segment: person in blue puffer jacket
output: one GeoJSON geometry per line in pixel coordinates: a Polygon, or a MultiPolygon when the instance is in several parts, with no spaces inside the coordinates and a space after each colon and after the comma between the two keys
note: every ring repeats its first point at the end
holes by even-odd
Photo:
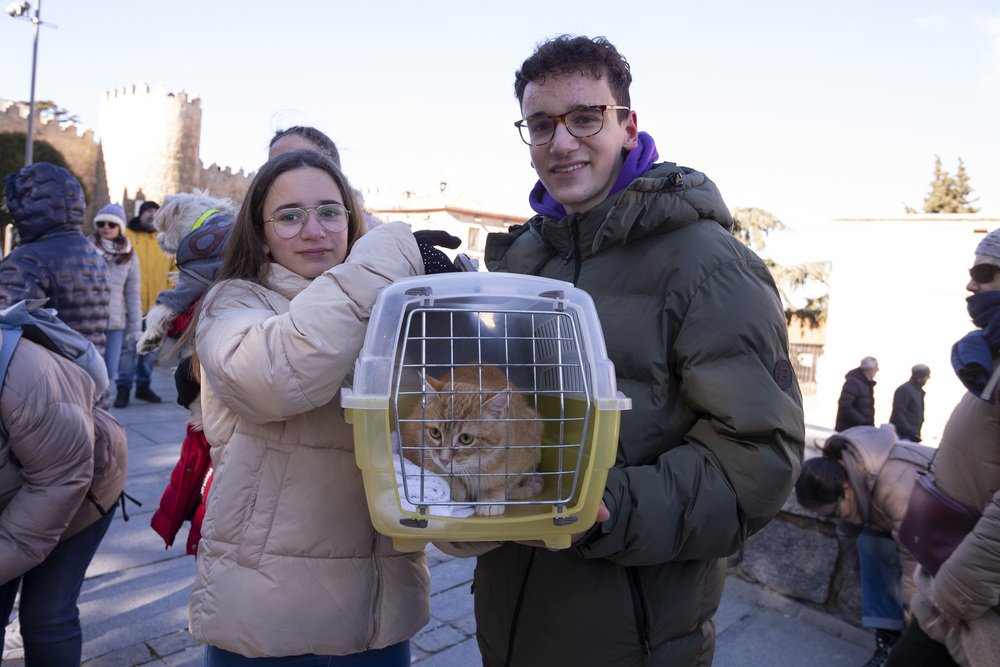
{"type": "Polygon", "coordinates": [[[4,182],[8,209],[21,242],[0,264],[0,309],[26,299],[48,299],[45,306],[56,310],[60,319],[93,343],[100,353],[104,354],[110,311],[111,290],[107,266],[98,251],[82,232],[86,206],[82,186],[68,170],[48,163],[37,163],[6,176],[4,182]]]}

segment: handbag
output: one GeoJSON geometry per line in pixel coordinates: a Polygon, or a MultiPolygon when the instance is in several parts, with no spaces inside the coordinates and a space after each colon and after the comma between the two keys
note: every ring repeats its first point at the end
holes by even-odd
{"type": "MultiPolygon", "coordinates": [[[[899,542],[912,554],[919,564],[934,577],[943,562],[947,560],[968,533],[972,531],[980,517],[979,513],[956,500],[940,489],[935,483],[932,471],[933,459],[926,470],[918,471],[906,511],[898,531],[899,542]]],[[[993,394],[1000,383],[1000,366],[997,366],[980,395],[981,399],[992,403],[993,394]]]]}
{"type": "Polygon", "coordinates": [[[957,547],[968,533],[972,531],[979,519],[979,513],[959,502],[940,489],[935,483],[931,470],[921,470],[917,474],[906,511],[898,531],[899,541],[914,557],[921,566],[933,576],[937,573],[941,565],[957,547]]]}

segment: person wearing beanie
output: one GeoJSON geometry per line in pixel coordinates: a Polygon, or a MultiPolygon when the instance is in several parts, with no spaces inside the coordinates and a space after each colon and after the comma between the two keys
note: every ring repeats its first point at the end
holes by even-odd
{"type": "Polygon", "coordinates": [[[892,410],[890,421],[895,427],[900,439],[915,442],[921,442],[921,430],[924,419],[924,398],[925,394],[923,387],[930,378],[930,368],[922,363],[912,366],[910,379],[897,388],[894,394],[892,410]]]}
{"type": "MultiPolygon", "coordinates": [[[[913,618],[889,655],[886,667],[907,667],[913,665],[1000,665],[1000,535],[1000,417],[1000,230],[993,230],[977,246],[968,284],[967,310],[976,329],[962,337],[952,348],[952,367],[967,390],[951,414],[943,430],[932,467],[934,483],[938,490],[969,509],[980,518],[934,573],[920,566],[913,575],[916,588],[910,606],[913,618]]],[[[930,532],[938,526],[929,515],[925,519],[930,532]]]]}
{"type": "Polygon", "coordinates": [[[0,308],[5,308],[26,299],[45,299],[45,307],[55,309],[62,321],[91,341],[103,356],[105,349],[111,294],[108,269],[104,260],[82,231],[86,208],[83,189],[69,170],[48,163],[38,162],[6,176],[4,180],[8,210],[22,242],[0,264],[0,308]]]}
{"type": "Polygon", "coordinates": [[[124,208],[116,202],[102,208],[94,218],[95,231],[90,239],[108,266],[111,291],[110,310],[105,358],[109,378],[116,378],[123,344],[134,347],[142,332],[142,315],[140,293],[140,265],[128,237],[124,234],[125,224],[124,208]]]}
{"type": "MultiPolygon", "coordinates": [[[[146,315],[161,291],[172,289],[170,275],[177,270],[174,260],[162,252],[156,239],[156,230],[153,220],[160,207],[155,201],[145,201],[140,205],[138,215],[129,220],[125,233],[138,259],[140,274],[140,301],[142,317],[146,315]]],[[[117,393],[113,407],[120,408],[127,407],[134,382],[136,388],[135,393],[136,398],[157,404],[161,399],[150,387],[152,370],[157,359],[157,351],[139,355],[136,349],[136,340],[122,347],[117,377],[115,381],[117,393]]]]}

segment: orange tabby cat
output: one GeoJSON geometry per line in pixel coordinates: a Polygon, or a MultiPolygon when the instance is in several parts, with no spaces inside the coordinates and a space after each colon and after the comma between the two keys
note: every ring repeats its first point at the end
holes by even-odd
{"type": "MultiPolygon", "coordinates": [[[[418,404],[401,426],[404,455],[414,463],[431,471],[449,477],[453,501],[502,501],[537,497],[544,487],[544,481],[540,475],[533,474],[536,462],[536,446],[540,430],[536,412],[527,404],[515,385],[509,382],[503,371],[495,366],[468,366],[457,368],[440,380],[424,376],[424,406],[418,404]]],[[[498,515],[504,512],[504,505],[475,505],[477,515],[498,515]]]]}

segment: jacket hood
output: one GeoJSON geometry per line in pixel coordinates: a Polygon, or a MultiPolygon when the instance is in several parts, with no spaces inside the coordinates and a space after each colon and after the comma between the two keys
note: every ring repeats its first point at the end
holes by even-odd
{"type": "Polygon", "coordinates": [[[80,231],[84,220],[86,205],[81,185],[68,170],[48,163],[36,163],[5,177],[4,182],[8,209],[23,243],[34,241],[47,234],[57,231],[80,231]]]}
{"type": "Polygon", "coordinates": [[[716,185],[704,173],[673,163],[659,163],[635,179],[624,189],[588,211],[570,214],[560,220],[543,215],[536,216],[526,223],[533,226],[546,244],[566,257],[575,245],[573,236],[578,234],[578,242],[583,256],[593,255],[612,245],[627,244],[641,238],[668,233],[702,219],[714,220],[729,232],[733,227],[733,219],[716,185]]]}
{"type": "Polygon", "coordinates": [[[850,483],[855,490],[858,512],[866,525],[870,519],[871,509],[871,491],[877,479],[878,473],[886,461],[897,439],[894,428],[888,424],[881,427],[865,426],[852,427],[838,434],[850,444],[844,454],[844,461],[850,483]]]}

